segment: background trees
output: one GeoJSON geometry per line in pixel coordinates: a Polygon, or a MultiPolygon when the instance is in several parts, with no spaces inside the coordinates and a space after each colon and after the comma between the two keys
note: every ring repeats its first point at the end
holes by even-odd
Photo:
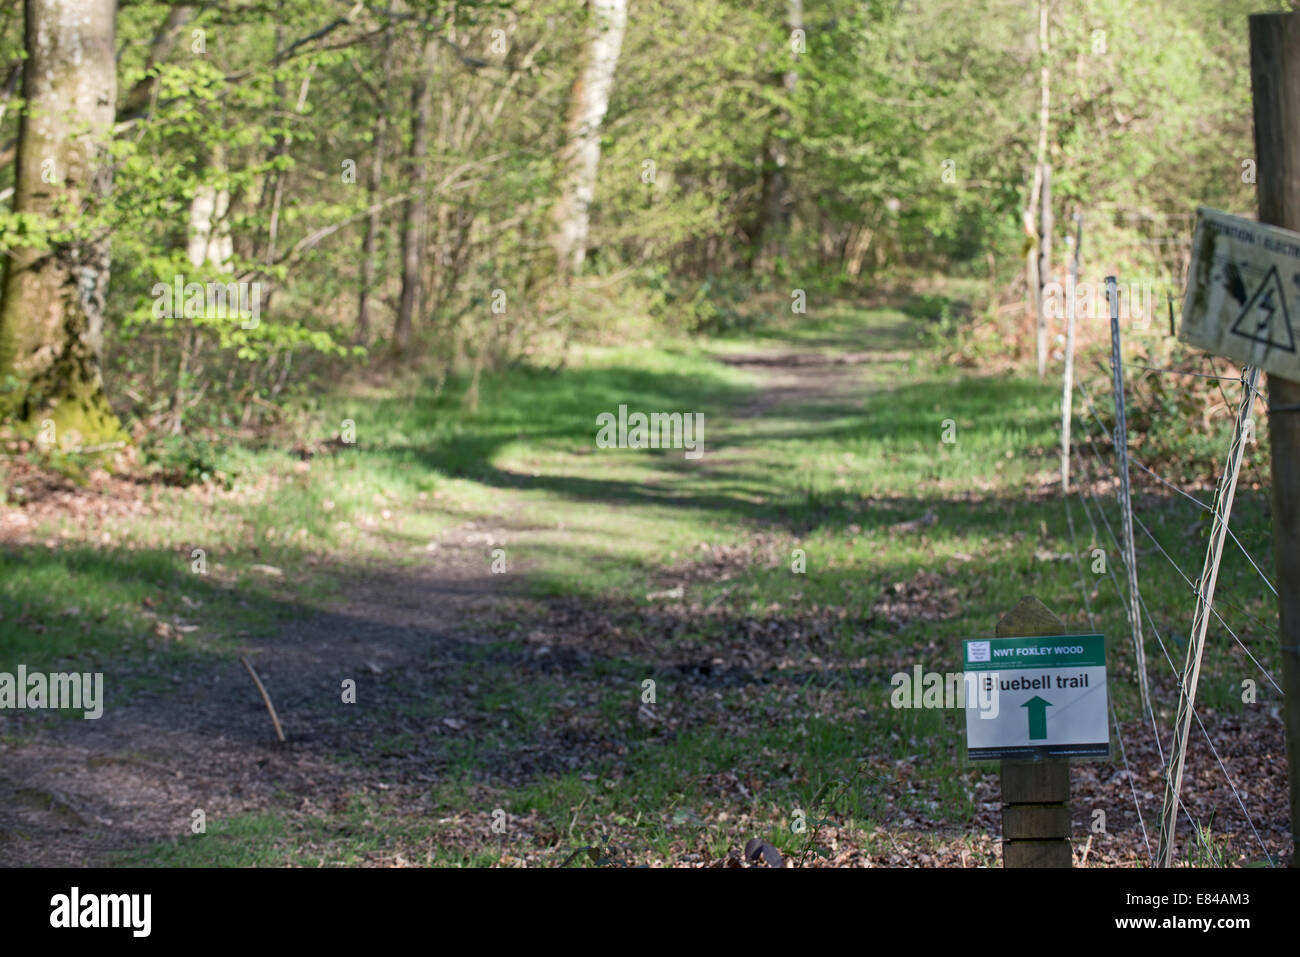
{"type": "Polygon", "coordinates": [[[0,60],[26,67],[0,122],[0,163],[9,206],[0,217],[0,245],[8,253],[0,357],[7,372],[6,415],[24,422],[55,407],[91,443],[117,433],[113,409],[145,436],[197,426],[254,428],[282,414],[289,396],[309,397],[314,378],[399,357],[445,377],[556,350],[575,335],[610,334],[627,315],[688,326],[725,316],[728,302],[795,287],[858,292],[925,272],[988,277],[994,298],[1024,296],[1025,220],[1042,131],[1057,224],[1088,208],[1092,256],[1176,281],[1177,249],[1144,241],[1201,203],[1245,209],[1252,187],[1241,175],[1250,151],[1244,48],[1244,0],[1051,0],[1045,4],[1050,44],[1040,47],[1038,5],[1011,0],[925,2],[620,0],[332,5],[278,0],[273,13],[231,3],[200,7],[140,1],[115,12],[105,0],[66,0],[93,23],[77,70],[63,69],[72,45],[35,43],[39,23],[61,23],[47,0],[31,0],[0,18],[0,60]],[[206,313],[158,315],[151,289],[174,280],[260,283],[262,314],[255,326],[206,313]],[[109,407],[100,396],[95,358],[101,336],[109,407]],[[1045,125],[1040,110],[1043,71],[1052,85],[1045,125]]]}

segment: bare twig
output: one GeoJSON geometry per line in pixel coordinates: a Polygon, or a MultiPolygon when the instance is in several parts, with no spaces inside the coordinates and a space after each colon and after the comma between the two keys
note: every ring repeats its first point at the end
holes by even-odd
{"type": "Polygon", "coordinates": [[[262,682],[246,656],[240,655],[240,660],[252,678],[266,706],[274,726],[279,742],[284,743],[286,739],[276,711],[262,682]]]}

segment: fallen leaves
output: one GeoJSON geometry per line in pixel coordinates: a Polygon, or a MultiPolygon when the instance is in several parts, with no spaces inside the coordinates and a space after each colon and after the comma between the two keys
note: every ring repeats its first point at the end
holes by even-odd
{"type": "Polygon", "coordinates": [[[897,532],[910,532],[919,530],[923,528],[931,526],[937,523],[937,513],[932,509],[925,512],[918,518],[893,524],[889,527],[890,531],[897,532]]]}
{"type": "Polygon", "coordinates": [[[959,610],[959,596],[955,588],[940,576],[922,569],[910,580],[896,582],[886,587],[871,608],[873,618],[886,624],[893,630],[897,630],[910,623],[918,621],[941,621],[954,615],[959,610]]]}
{"type": "Polygon", "coordinates": [[[668,600],[680,600],[685,596],[684,586],[679,584],[669,589],[649,593],[645,596],[647,601],[668,600]]]}

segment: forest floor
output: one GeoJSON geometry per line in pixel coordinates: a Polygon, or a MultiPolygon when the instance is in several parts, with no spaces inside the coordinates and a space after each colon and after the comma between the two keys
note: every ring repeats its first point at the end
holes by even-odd
{"type": "MultiPolygon", "coordinates": [[[[959,670],[958,638],[988,633],[1023,594],[1037,595],[1079,632],[1089,630],[1056,477],[1056,385],[937,366],[907,309],[845,305],[718,339],[585,350],[563,373],[519,369],[484,382],[478,411],[403,383],[334,399],[318,433],[287,448],[232,450],[233,488],[170,489],[105,475],[78,486],[44,472],[11,470],[9,504],[0,506],[0,670],[103,671],[107,701],[103,718],[7,711],[0,726],[0,864],[742,866],[749,840],[769,841],[789,861],[821,866],[995,866],[1000,858],[997,768],[965,761],[961,712],[891,708],[892,674],[959,670]],[[704,453],[595,448],[596,415],[628,410],[704,413],[704,453]],[[280,744],[240,654],[257,668],[288,738],[280,744]],[[329,441],[345,418],[356,423],[355,446],[329,441]]],[[[1201,682],[1205,734],[1190,746],[1183,818],[1179,858],[1193,864],[1256,864],[1279,859],[1288,834],[1283,749],[1276,695],[1236,646],[1214,635],[1201,682]],[[1242,704],[1241,680],[1255,676],[1258,702],[1242,704]]],[[[1110,681],[1121,723],[1111,760],[1076,763],[1072,780],[1076,864],[1119,867],[1148,864],[1162,797],[1161,759],[1176,702],[1169,666],[1151,659],[1160,742],[1138,717],[1122,607],[1107,578],[1087,574],[1090,601],[1110,647],[1110,681]]],[[[1203,524],[1176,501],[1144,491],[1141,514],[1184,568],[1199,568],[1203,524]]],[[[1186,631],[1193,610],[1181,581],[1154,573],[1143,594],[1166,639],[1186,631]]],[[[1226,561],[1219,590],[1252,618],[1268,620],[1272,607],[1243,562],[1226,561]]],[[[1264,495],[1243,488],[1233,526],[1256,556],[1269,554],[1264,495]]],[[[1267,629],[1242,619],[1236,632],[1271,672],[1277,661],[1267,629]]]]}

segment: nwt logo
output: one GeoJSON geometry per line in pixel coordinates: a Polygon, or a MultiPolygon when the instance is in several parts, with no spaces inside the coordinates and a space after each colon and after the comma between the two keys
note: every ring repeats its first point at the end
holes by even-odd
{"type": "Polygon", "coordinates": [[[599,428],[596,438],[598,448],[659,449],[676,448],[685,449],[685,458],[694,460],[703,457],[703,413],[628,413],[626,405],[619,405],[617,417],[611,412],[600,413],[595,419],[599,428]]]}

